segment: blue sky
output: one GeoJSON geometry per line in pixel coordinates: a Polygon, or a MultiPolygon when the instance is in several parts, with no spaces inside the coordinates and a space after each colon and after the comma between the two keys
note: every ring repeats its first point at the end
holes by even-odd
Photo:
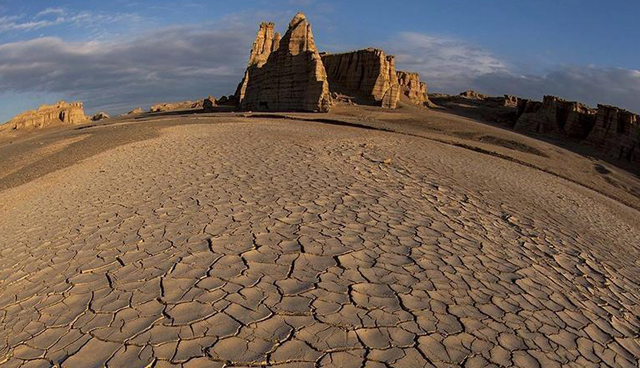
{"type": "Polygon", "coordinates": [[[470,87],[491,95],[512,94],[539,99],[547,93],[591,104],[608,103],[640,112],[640,49],[636,46],[640,31],[640,1],[562,0],[409,0],[393,3],[379,0],[345,1],[322,0],[166,1],[91,1],[0,0],[0,122],[8,120],[18,112],[61,99],[84,101],[88,113],[104,110],[117,113],[140,106],[147,109],[154,102],[177,101],[232,93],[240,79],[259,21],[274,21],[281,32],[296,11],[304,11],[312,23],[316,41],[321,50],[334,52],[378,46],[397,56],[398,68],[420,72],[432,92],[457,93],[470,87]]]}

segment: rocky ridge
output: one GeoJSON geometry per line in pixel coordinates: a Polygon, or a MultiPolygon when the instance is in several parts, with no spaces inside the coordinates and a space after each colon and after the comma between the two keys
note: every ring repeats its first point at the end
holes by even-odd
{"type": "Polygon", "coordinates": [[[543,101],[524,99],[509,95],[501,97],[491,97],[469,90],[455,96],[439,94],[430,94],[430,99],[438,105],[471,117],[499,123],[523,133],[543,135],[559,139],[567,139],[577,143],[583,143],[591,146],[608,158],[634,163],[640,163],[640,116],[626,110],[617,107],[599,104],[595,110],[583,103],[575,101],[568,101],[558,97],[548,95],[543,97],[543,101]]]}
{"type": "Polygon", "coordinates": [[[68,103],[64,101],[60,101],[53,105],[42,105],[36,110],[32,110],[21,113],[6,123],[4,129],[17,130],[22,130],[37,129],[51,126],[81,124],[89,119],[84,115],[83,102],[72,102],[68,103]]]}
{"type": "Polygon", "coordinates": [[[635,163],[640,163],[640,115],[635,114],[621,108],[605,105],[598,105],[594,126],[585,140],[610,157],[635,163]]]}
{"type": "Polygon", "coordinates": [[[640,116],[618,107],[603,105],[598,105],[597,109],[593,109],[579,102],[564,100],[554,96],[544,96],[543,103],[522,99],[518,105],[518,118],[513,129],[520,131],[576,139],[588,143],[607,156],[614,159],[627,161],[633,163],[640,163],[640,116]]]}
{"type": "Polygon", "coordinates": [[[143,109],[138,107],[132,110],[125,114],[126,115],[135,115],[144,113],[144,111],[143,109]]]}
{"type": "Polygon", "coordinates": [[[191,109],[198,108],[202,108],[202,101],[184,101],[180,102],[162,103],[152,105],[149,112],[161,112],[181,110],[191,109]]]}
{"type": "Polygon", "coordinates": [[[483,94],[481,94],[473,90],[468,90],[459,94],[460,98],[461,97],[472,99],[477,99],[482,100],[486,98],[487,96],[483,94]]]}
{"type": "Polygon", "coordinates": [[[596,111],[579,102],[571,101],[567,101],[554,96],[544,96],[542,103],[529,101],[524,99],[518,103],[518,119],[514,126],[515,130],[541,134],[565,136],[574,138],[585,139],[593,127],[595,120],[596,111]]]}

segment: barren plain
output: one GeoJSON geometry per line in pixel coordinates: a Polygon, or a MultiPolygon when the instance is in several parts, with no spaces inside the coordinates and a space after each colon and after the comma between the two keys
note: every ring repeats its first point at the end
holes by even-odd
{"type": "Polygon", "coordinates": [[[337,106],[330,114],[172,113],[125,117],[72,127],[46,129],[34,135],[6,137],[0,145],[0,367],[221,367],[254,366],[309,367],[637,367],[640,356],[640,181],[636,175],[583,153],[445,112],[406,105],[394,111],[371,107],[337,106]]]}

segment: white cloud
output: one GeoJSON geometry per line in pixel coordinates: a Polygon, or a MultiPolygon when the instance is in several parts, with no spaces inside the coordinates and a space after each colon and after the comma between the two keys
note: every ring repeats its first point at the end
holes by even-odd
{"type": "Polygon", "coordinates": [[[233,93],[241,77],[255,30],[233,28],[213,30],[190,26],[157,30],[126,41],[116,41],[66,42],[58,38],[49,37],[0,45],[0,93],[48,92],[65,95],[70,99],[83,100],[89,109],[120,109],[167,100],[199,98],[212,93],[217,95],[233,93]]]}
{"type": "Polygon", "coordinates": [[[43,28],[64,24],[66,24],[77,27],[94,28],[120,22],[134,23],[139,22],[142,18],[136,14],[126,13],[113,13],[109,14],[101,13],[94,13],[86,11],[70,11],[63,8],[46,8],[30,18],[23,16],[8,16],[0,17],[0,33],[12,31],[31,31],[43,28]]]}
{"type": "Polygon", "coordinates": [[[487,51],[458,39],[447,37],[440,37],[411,32],[405,32],[398,35],[386,43],[388,51],[396,55],[398,67],[418,72],[425,78],[430,85],[442,90],[456,90],[478,75],[499,72],[508,70],[506,64],[487,51]]]}
{"type": "Polygon", "coordinates": [[[621,68],[602,67],[593,65],[571,66],[558,65],[541,74],[530,74],[516,70],[491,52],[457,39],[408,32],[399,34],[386,44],[388,51],[396,54],[398,68],[419,72],[428,85],[430,92],[457,93],[467,89],[474,89],[487,94],[494,95],[511,94],[540,100],[544,94],[556,95],[568,99],[580,101],[594,106],[599,103],[609,104],[640,112],[640,71],[621,68]]]}
{"type": "Polygon", "coordinates": [[[28,31],[46,27],[62,23],[62,19],[58,18],[50,20],[39,20],[19,21],[23,17],[17,16],[5,16],[0,18],[0,32],[15,31],[28,31]]]}

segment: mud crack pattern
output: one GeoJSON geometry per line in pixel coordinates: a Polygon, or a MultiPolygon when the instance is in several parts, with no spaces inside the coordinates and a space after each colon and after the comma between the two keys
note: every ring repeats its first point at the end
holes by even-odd
{"type": "Polygon", "coordinates": [[[166,129],[160,138],[120,147],[22,186],[0,193],[0,365],[4,367],[217,367],[250,366],[312,367],[592,367],[637,367],[640,356],[639,231],[634,211],[570,183],[509,162],[417,138],[314,123],[254,120],[250,123],[194,125],[166,129]]]}

